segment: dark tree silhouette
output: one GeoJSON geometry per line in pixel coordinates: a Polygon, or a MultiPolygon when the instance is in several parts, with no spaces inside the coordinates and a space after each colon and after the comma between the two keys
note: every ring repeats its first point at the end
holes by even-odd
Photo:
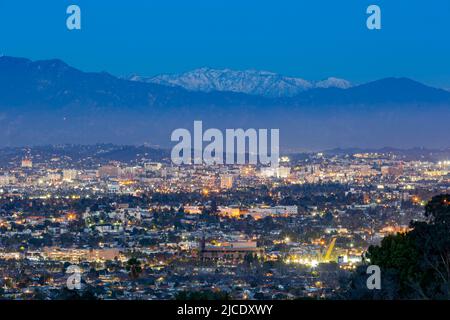
{"type": "Polygon", "coordinates": [[[450,299],[450,195],[441,195],[433,198],[427,205],[425,209],[425,215],[428,219],[427,221],[415,222],[410,223],[412,230],[406,233],[389,236],[383,239],[380,246],[371,246],[368,250],[367,257],[371,264],[380,266],[383,291],[371,292],[364,287],[365,283],[360,280],[367,278],[363,266],[356,272],[351,282],[349,293],[351,298],[402,299],[450,299]]]}

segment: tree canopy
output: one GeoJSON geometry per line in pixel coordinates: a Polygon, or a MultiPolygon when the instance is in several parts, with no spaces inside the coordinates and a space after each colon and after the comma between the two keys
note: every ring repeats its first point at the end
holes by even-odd
{"type": "Polygon", "coordinates": [[[361,277],[368,277],[363,271],[364,266],[357,270],[352,280],[350,292],[353,298],[400,299],[450,299],[450,194],[435,196],[425,207],[425,213],[426,221],[411,222],[411,231],[405,233],[388,236],[384,238],[379,246],[370,246],[366,256],[371,265],[377,265],[381,268],[382,290],[377,292],[368,293],[368,289],[364,288],[365,282],[361,281],[361,277]]]}

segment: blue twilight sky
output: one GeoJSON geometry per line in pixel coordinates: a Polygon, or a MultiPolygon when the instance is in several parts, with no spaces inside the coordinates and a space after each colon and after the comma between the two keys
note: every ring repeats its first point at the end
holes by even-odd
{"type": "Polygon", "coordinates": [[[433,85],[450,88],[450,0],[204,0],[28,0],[0,0],[0,53],[34,59],[59,58],[76,67],[86,71],[106,71],[119,76],[134,73],[149,75],[181,72],[203,66],[238,69],[261,69],[316,80],[331,76],[342,77],[358,83],[389,76],[406,76],[433,85]],[[82,12],[82,31],[68,31],[66,27],[66,7],[71,4],[80,5],[82,12]],[[366,27],[366,8],[371,4],[378,4],[382,10],[382,31],[369,31],[366,27]]]}

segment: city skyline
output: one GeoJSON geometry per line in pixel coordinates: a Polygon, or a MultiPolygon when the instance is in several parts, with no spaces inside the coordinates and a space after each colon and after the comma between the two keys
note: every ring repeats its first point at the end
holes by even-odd
{"type": "MultiPolygon", "coordinates": [[[[429,201],[450,190],[450,162],[434,152],[403,153],[394,151],[373,153],[369,152],[333,153],[281,156],[279,168],[256,165],[174,165],[167,154],[147,148],[106,145],[86,146],[70,145],[0,149],[0,299],[32,299],[143,300],[192,299],[198,295],[203,299],[276,300],[303,298],[326,299],[359,299],[387,297],[396,285],[383,277],[383,290],[362,286],[349,290],[342,282],[351,283],[360,270],[368,267],[363,257],[399,233],[412,232],[410,221],[423,224],[427,219],[424,211],[429,201]]],[[[439,298],[442,292],[427,282],[422,285],[433,298],[439,298]]],[[[396,297],[421,297],[413,290],[396,292],[396,297]]]]}

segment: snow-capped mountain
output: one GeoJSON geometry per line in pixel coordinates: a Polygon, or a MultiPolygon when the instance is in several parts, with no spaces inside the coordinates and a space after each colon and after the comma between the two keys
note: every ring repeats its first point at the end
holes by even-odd
{"type": "MultiPolygon", "coordinates": [[[[192,91],[173,85],[169,86],[121,79],[105,72],[83,72],[57,59],[37,61],[21,58],[1,56],[0,64],[0,146],[59,144],[63,143],[90,144],[94,141],[124,144],[136,144],[148,141],[149,137],[156,143],[167,146],[173,131],[177,128],[191,128],[194,120],[202,120],[208,128],[282,128],[283,143],[313,149],[348,146],[379,147],[386,145],[409,147],[419,145],[445,147],[450,133],[447,119],[450,118],[450,92],[428,86],[407,78],[386,78],[342,89],[329,88],[304,91],[293,97],[274,98],[242,93],[217,91],[208,92],[192,91]]],[[[320,83],[305,82],[293,79],[282,81],[276,75],[254,72],[253,76],[259,81],[250,85],[229,80],[236,90],[266,93],[262,88],[277,90],[272,92],[287,92],[302,83],[304,90],[337,84],[333,79],[320,83]]],[[[217,83],[224,91],[227,77],[217,83]]],[[[244,73],[239,76],[255,81],[249,74],[244,73]]],[[[200,80],[196,88],[202,88],[200,80]]]]}
{"type": "Polygon", "coordinates": [[[316,88],[335,88],[346,89],[351,87],[353,85],[348,81],[343,79],[332,77],[328,77],[330,78],[314,83],[314,84],[316,88]]]}
{"type": "Polygon", "coordinates": [[[293,77],[289,77],[266,71],[258,71],[254,70],[238,71],[227,69],[220,70],[208,68],[201,68],[180,74],[165,74],[152,77],[131,76],[129,80],[158,84],[169,86],[179,86],[191,91],[200,91],[204,92],[219,91],[225,91],[241,93],[270,97],[292,97],[302,92],[315,88],[332,88],[330,87],[345,89],[351,87],[351,83],[347,80],[335,78],[329,78],[325,80],[315,82],[293,77]]]}

